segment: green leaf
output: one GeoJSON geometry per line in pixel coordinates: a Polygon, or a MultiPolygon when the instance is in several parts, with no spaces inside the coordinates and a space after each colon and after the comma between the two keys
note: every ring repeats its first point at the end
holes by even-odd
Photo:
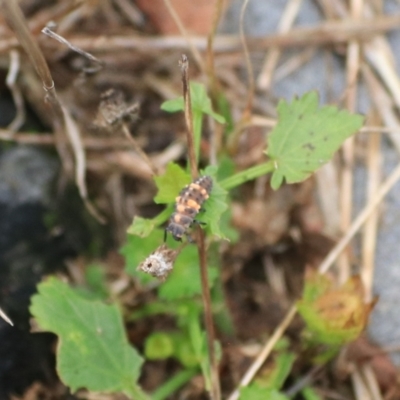
{"type": "Polygon", "coordinates": [[[212,106],[210,98],[208,96],[204,85],[200,83],[195,82],[191,82],[191,96],[192,106],[194,110],[199,111],[205,114],[209,115],[213,118],[218,122],[222,124],[225,123],[225,118],[222,116],[216,113],[212,110],[212,106]]]}
{"type": "Polygon", "coordinates": [[[183,337],[181,334],[180,340],[176,342],[175,356],[179,361],[182,365],[188,368],[199,367],[200,361],[194,351],[191,343],[187,337],[183,337]]]}
{"type": "Polygon", "coordinates": [[[99,265],[89,265],[85,271],[85,277],[87,284],[92,292],[100,299],[105,299],[108,297],[109,293],[106,283],[105,271],[103,267],[99,265]]]}
{"type": "Polygon", "coordinates": [[[169,163],[164,174],[158,177],[154,178],[158,191],[157,195],[155,196],[154,201],[159,204],[163,204],[175,202],[176,197],[177,197],[182,189],[192,181],[191,176],[186,172],[178,165],[173,163],[169,163]]]}
{"type": "MultiPolygon", "coordinates": [[[[51,278],[38,286],[38,294],[33,296],[30,310],[43,330],[52,332],[59,336],[59,341],[57,361],[57,369],[62,381],[74,391],[80,388],[85,388],[91,391],[114,392],[124,392],[133,395],[141,392],[136,384],[143,360],[135,349],[128,344],[120,311],[116,305],[106,305],[98,301],[89,301],[82,298],[64,282],[51,278]]],[[[146,398],[143,393],[136,398],[146,398]]]]}
{"type": "Polygon", "coordinates": [[[198,368],[193,368],[191,369],[185,369],[178,372],[170,378],[166,382],[159,386],[155,392],[153,392],[151,396],[152,400],[164,400],[168,398],[177,392],[182,386],[190,381],[194,376],[198,374],[198,368]]]}
{"type": "Polygon", "coordinates": [[[226,155],[224,155],[219,158],[217,175],[218,181],[221,181],[231,176],[235,173],[236,165],[234,161],[231,156],[226,155]]]}
{"type": "MultiPolygon", "coordinates": [[[[208,96],[204,85],[200,83],[194,82],[190,82],[190,87],[192,107],[193,112],[200,112],[211,116],[218,122],[222,124],[225,123],[225,118],[212,110],[211,100],[208,96]]],[[[181,96],[180,98],[166,101],[161,105],[161,109],[165,111],[171,112],[184,111],[184,104],[183,99],[181,96]]]]}
{"type": "Polygon", "coordinates": [[[242,387],[240,390],[240,400],[289,400],[289,398],[283,394],[274,389],[267,389],[259,386],[255,384],[253,384],[247,387],[242,387]]]}
{"type": "MultiPolygon", "coordinates": [[[[201,213],[196,218],[197,221],[206,223],[205,230],[210,234],[222,239],[228,238],[221,228],[221,222],[222,216],[228,208],[228,192],[224,189],[223,189],[215,178],[216,172],[215,167],[206,167],[203,174],[213,176],[213,187],[209,198],[203,206],[205,211],[201,213]]],[[[232,232],[227,232],[229,236],[232,232]]]]}
{"type": "Polygon", "coordinates": [[[136,270],[139,264],[147,258],[163,241],[164,231],[158,228],[153,230],[150,235],[144,238],[136,236],[128,235],[126,243],[120,250],[120,253],[125,256],[126,264],[125,268],[127,273],[135,277],[139,278],[142,284],[143,284],[156,279],[147,274],[136,270]]]}
{"type": "Polygon", "coordinates": [[[312,387],[308,386],[307,386],[301,390],[301,393],[304,398],[304,400],[322,400],[322,398],[312,387]]]}
{"type": "Polygon", "coordinates": [[[290,352],[282,352],[275,355],[268,369],[262,371],[259,377],[254,381],[261,387],[272,389],[280,390],[288,377],[292,369],[294,362],[296,358],[295,354],[290,352]]]}
{"type": "Polygon", "coordinates": [[[146,219],[139,216],[135,216],[133,222],[127,231],[128,234],[135,235],[142,237],[147,237],[154,229],[156,225],[153,219],[146,219]]]}
{"type": "Polygon", "coordinates": [[[164,111],[172,113],[180,111],[184,111],[184,103],[182,95],[181,97],[174,99],[168,100],[163,102],[161,106],[161,109],[164,111]]]}
{"type": "Polygon", "coordinates": [[[165,359],[172,356],[174,352],[174,341],[170,334],[165,332],[155,332],[146,338],[145,345],[145,349],[144,353],[146,358],[150,360],[156,360],[165,359]]]}
{"type": "Polygon", "coordinates": [[[133,222],[129,228],[127,229],[127,233],[133,235],[139,236],[143,238],[149,236],[152,231],[157,227],[164,223],[169,217],[172,211],[172,206],[168,207],[160,213],[155,217],[151,219],[148,219],[137,216],[135,216],[133,222]]]}
{"type": "Polygon", "coordinates": [[[225,118],[225,133],[228,135],[233,132],[235,124],[234,119],[232,115],[231,108],[231,106],[227,98],[224,93],[220,92],[218,96],[217,97],[217,107],[222,116],[225,118]]]}
{"type": "MultiPolygon", "coordinates": [[[[196,220],[206,224],[205,229],[210,234],[220,238],[225,239],[228,235],[232,236],[232,231],[228,229],[227,235],[222,231],[220,222],[222,215],[228,208],[227,191],[220,186],[215,177],[218,171],[217,167],[213,166],[208,166],[202,173],[202,175],[209,175],[213,177],[213,187],[209,199],[205,202],[204,207],[205,211],[200,213],[196,216],[196,220]]],[[[175,205],[175,200],[183,188],[191,182],[191,177],[176,164],[170,163],[167,168],[165,174],[155,179],[159,191],[155,199],[156,202],[163,203],[173,202],[175,205]]],[[[225,225],[227,230],[229,227],[225,225]]]]}
{"type": "Polygon", "coordinates": [[[325,106],[318,109],[318,97],[316,92],[309,92],[299,99],[295,99],[290,104],[282,100],[278,106],[278,123],[268,137],[268,146],[267,153],[273,162],[275,166],[271,181],[272,188],[277,189],[282,183],[285,178],[288,184],[303,181],[308,177],[318,168],[330,160],[334,154],[345,140],[361,128],[364,119],[361,115],[351,114],[345,110],[341,110],[333,106],[325,106]]]}
{"type": "MultiPolygon", "coordinates": [[[[187,246],[182,251],[177,258],[173,270],[166,281],[159,287],[158,292],[160,298],[166,300],[175,300],[194,296],[201,293],[201,286],[197,248],[194,246],[187,246]]],[[[218,270],[213,266],[208,266],[208,274],[211,287],[218,275],[218,270]]]]}

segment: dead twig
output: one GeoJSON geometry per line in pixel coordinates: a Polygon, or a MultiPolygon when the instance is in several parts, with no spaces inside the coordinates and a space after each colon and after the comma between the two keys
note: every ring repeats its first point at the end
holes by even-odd
{"type": "Polygon", "coordinates": [[[96,68],[89,70],[92,72],[96,72],[102,68],[103,68],[104,64],[104,62],[91,54],[75,46],[63,37],[56,33],[51,30],[50,27],[46,27],[42,29],[42,33],[43,33],[52,38],[65,45],[73,51],[77,53],[96,64],[96,68]]]}
{"type": "Polygon", "coordinates": [[[106,221],[89,201],[86,183],[86,158],[78,126],[75,122],[66,108],[62,107],[64,117],[66,132],[72,147],[75,158],[75,181],[81,196],[88,210],[99,222],[104,224],[106,221]]]}
{"type": "Polygon", "coordinates": [[[249,0],[245,0],[241,8],[240,15],[240,38],[242,43],[245,61],[248,78],[247,97],[246,106],[243,113],[243,120],[246,121],[250,117],[252,110],[255,87],[253,68],[250,59],[249,49],[248,48],[244,31],[244,19],[245,13],[249,0]]]}
{"type": "MultiPolygon", "coordinates": [[[[363,232],[362,243],[362,263],[361,274],[365,290],[365,299],[367,302],[371,302],[373,298],[373,293],[372,289],[374,272],[376,241],[379,217],[379,213],[375,210],[371,215],[366,222],[363,232]]],[[[367,201],[370,201],[374,196],[378,188],[381,177],[381,160],[380,147],[381,137],[377,135],[369,135],[367,139],[367,168],[368,172],[367,189],[367,201]]]]}
{"type": "MultiPolygon", "coordinates": [[[[400,23],[400,15],[382,15],[370,20],[353,21],[349,20],[342,20],[325,22],[313,27],[297,27],[286,33],[273,34],[260,38],[248,37],[246,41],[250,51],[261,51],[273,47],[287,48],[307,46],[323,46],[329,44],[346,43],[351,40],[367,41],[378,34],[397,29],[400,23]]],[[[153,52],[157,50],[187,50],[189,46],[186,38],[181,36],[143,37],[128,35],[122,35],[94,37],[70,34],[67,39],[81,49],[93,52],[119,52],[123,49],[144,52],[153,52]]],[[[238,52],[243,52],[241,39],[236,35],[217,35],[214,40],[213,48],[215,53],[238,52]]],[[[16,38],[5,38],[0,41],[0,53],[8,52],[20,44],[16,38]]],[[[205,51],[207,47],[207,37],[191,36],[191,45],[199,51],[205,51]]]]}
{"type": "Polygon", "coordinates": [[[8,73],[6,79],[6,83],[12,94],[13,99],[16,110],[16,114],[14,118],[7,128],[12,132],[15,132],[24,124],[26,115],[25,110],[24,100],[20,89],[17,83],[17,79],[20,68],[20,58],[18,50],[11,50],[10,55],[10,65],[8,73]]]}
{"type": "Polygon", "coordinates": [[[0,4],[4,15],[8,23],[13,30],[18,40],[28,55],[35,69],[41,80],[46,94],[45,98],[51,106],[51,110],[53,114],[53,123],[55,131],[58,136],[57,144],[57,148],[65,168],[70,165],[70,156],[65,146],[64,139],[65,135],[64,128],[64,114],[58,98],[53,80],[45,58],[36,41],[31,34],[21,10],[18,4],[15,0],[1,0],[0,4]]]}
{"type": "Polygon", "coordinates": [[[126,123],[122,123],[122,129],[123,133],[127,139],[130,143],[132,147],[139,155],[145,162],[149,167],[154,175],[157,175],[158,173],[157,169],[153,164],[151,160],[147,155],[142,149],[137,142],[132,136],[129,131],[128,127],[126,123]]]}
{"type": "MultiPolygon", "coordinates": [[[[353,199],[353,177],[355,140],[354,137],[350,137],[344,143],[341,150],[343,157],[343,165],[341,170],[340,204],[340,227],[342,232],[346,232],[351,223],[353,199]]],[[[348,44],[347,48],[346,59],[346,107],[351,112],[356,112],[357,86],[357,82],[360,66],[360,43],[356,40],[351,40],[348,44]]],[[[343,252],[339,259],[339,282],[343,283],[347,281],[351,273],[349,252],[343,252]]],[[[363,0],[353,0],[350,2],[351,12],[351,18],[355,21],[361,19],[363,8],[363,0]]]]}

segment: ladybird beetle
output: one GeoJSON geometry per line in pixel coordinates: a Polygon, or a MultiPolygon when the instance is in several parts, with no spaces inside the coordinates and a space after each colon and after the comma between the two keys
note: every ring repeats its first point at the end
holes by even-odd
{"type": "Polygon", "coordinates": [[[195,218],[201,209],[202,205],[209,197],[213,184],[212,178],[209,176],[201,176],[188,185],[183,188],[176,199],[175,210],[171,216],[168,224],[165,230],[165,234],[164,241],[166,238],[167,232],[170,232],[173,238],[178,241],[181,241],[184,234],[187,235],[187,231],[194,221],[195,218]]]}

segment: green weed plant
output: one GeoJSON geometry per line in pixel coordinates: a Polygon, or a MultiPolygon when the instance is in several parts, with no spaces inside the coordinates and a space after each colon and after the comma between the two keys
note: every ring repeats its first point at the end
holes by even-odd
{"type": "MultiPolygon", "coordinates": [[[[200,301],[201,287],[196,248],[190,243],[182,248],[175,262],[173,271],[165,282],[154,284],[155,279],[136,270],[137,266],[162,243],[165,224],[172,212],[175,199],[181,189],[192,181],[189,172],[175,163],[170,163],[163,174],[154,178],[158,191],[154,199],[155,203],[165,205],[165,210],[150,220],[137,216],[128,230],[127,242],[121,250],[126,259],[126,272],[144,286],[156,287],[157,296],[155,301],[144,306],[127,318],[133,320],[161,314],[173,316],[176,321],[176,330],[165,332],[154,332],[147,338],[142,356],[129,344],[124,327],[123,314],[119,306],[85,296],[56,278],[51,278],[39,285],[37,294],[33,296],[30,310],[42,330],[53,332],[60,338],[57,353],[57,370],[62,381],[74,391],[83,388],[95,392],[122,392],[132,399],[139,400],[145,399],[162,400],[173,393],[196,374],[202,373],[208,387],[210,380],[206,341],[201,321],[202,309],[200,301]],[[183,369],[152,394],[144,393],[138,384],[143,358],[151,360],[173,357],[181,363],[183,369]]],[[[364,118],[332,106],[319,107],[317,93],[311,92],[291,102],[280,101],[278,107],[278,122],[267,137],[265,145],[265,162],[242,171],[235,172],[233,163],[221,148],[219,165],[205,167],[200,174],[212,176],[214,185],[204,210],[196,218],[203,223],[209,245],[208,274],[213,296],[215,316],[220,315],[221,325],[229,332],[229,316],[219,313],[224,307],[218,267],[219,263],[217,245],[222,240],[238,240],[238,234],[229,224],[229,191],[249,181],[271,173],[271,187],[276,191],[285,181],[290,184],[303,181],[329,160],[345,140],[358,131],[364,118]]],[[[195,154],[199,162],[202,123],[206,114],[221,124],[232,118],[228,115],[222,116],[214,112],[204,86],[198,83],[191,83],[191,90],[195,154]]],[[[279,383],[270,386],[257,382],[241,390],[240,399],[288,399],[279,391],[293,364],[293,356],[287,353],[277,363],[276,378],[279,383]]],[[[101,273],[95,269],[90,274],[93,287],[99,288],[102,300],[107,294],[106,285],[101,282],[101,273]]],[[[164,102],[162,109],[168,112],[184,111],[183,98],[164,102]]],[[[167,244],[176,249],[178,244],[168,237],[167,244]]],[[[310,400],[316,394],[310,389],[307,396],[310,400]]]]}

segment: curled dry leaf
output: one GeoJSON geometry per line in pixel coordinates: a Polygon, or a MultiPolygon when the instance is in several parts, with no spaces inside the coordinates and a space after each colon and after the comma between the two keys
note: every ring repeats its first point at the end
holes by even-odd
{"type": "Polygon", "coordinates": [[[352,276],[341,288],[336,288],[333,283],[327,276],[321,275],[314,271],[308,270],[306,276],[306,281],[302,299],[297,304],[298,310],[307,324],[308,330],[312,333],[315,340],[321,343],[332,344],[341,344],[355,340],[362,332],[367,324],[369,315],[376,301],[369,303],[364,303],[364,290],[360,275],[352,276]]]}

